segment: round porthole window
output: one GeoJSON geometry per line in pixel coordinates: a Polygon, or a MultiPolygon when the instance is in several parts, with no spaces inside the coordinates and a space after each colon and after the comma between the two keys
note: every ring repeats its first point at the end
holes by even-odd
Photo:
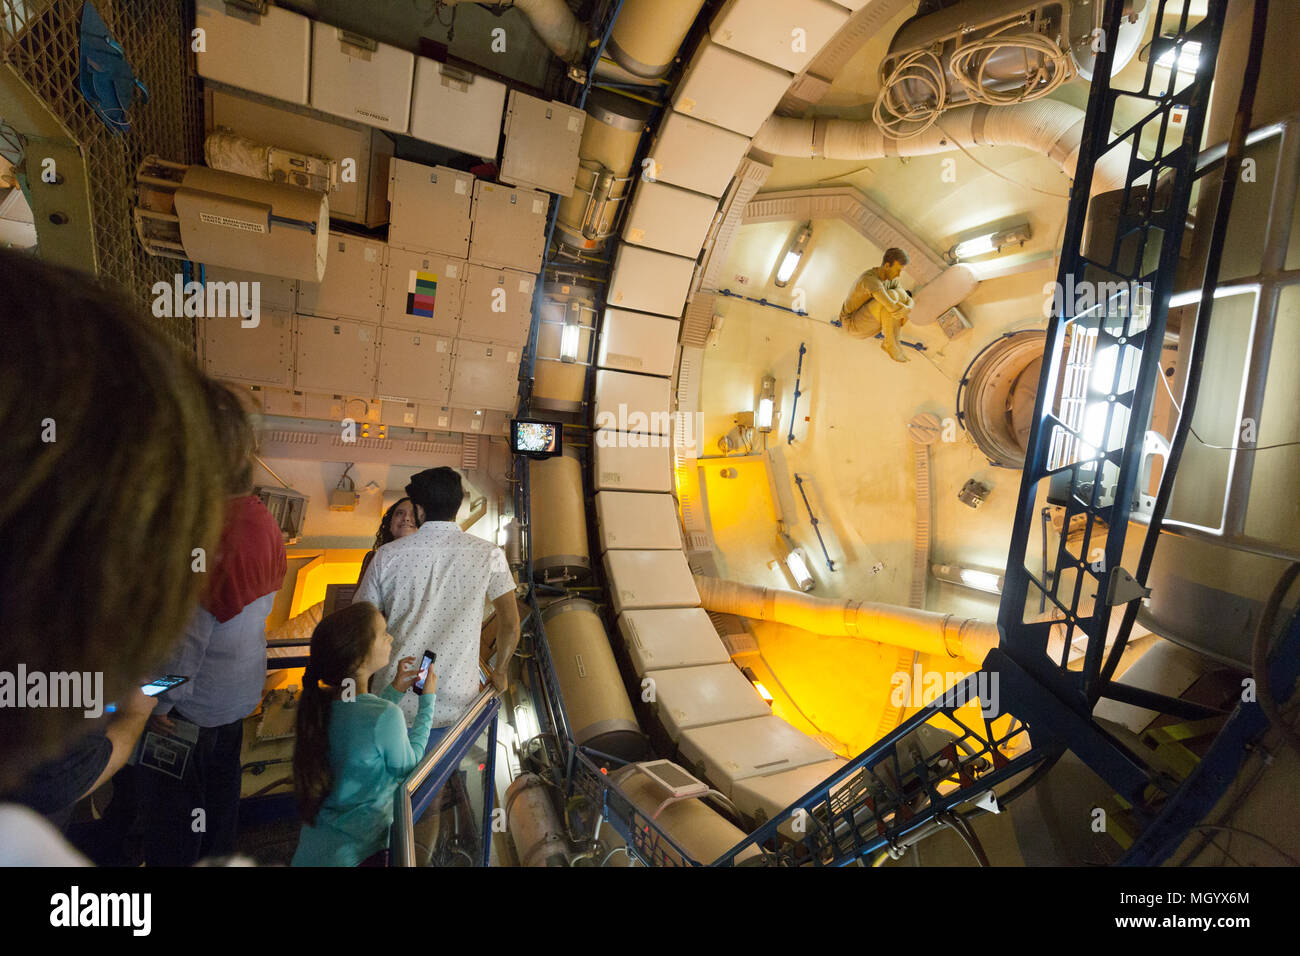
{"type": "Polygon", "coordinates": [[[993,341],[973,359],[959,385],[957,403],[961,423],[991,463],[1008,468],[1023,468],[1028,439],[1030,434],[1046,335],[1042,330],[1030,329],[1007,334],[993,341]]]}

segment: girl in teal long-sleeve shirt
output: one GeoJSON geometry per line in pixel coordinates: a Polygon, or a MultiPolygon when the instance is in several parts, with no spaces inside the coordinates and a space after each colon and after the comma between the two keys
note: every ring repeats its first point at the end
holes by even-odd
{"type": "Polygon", "coordinates": [[[378,696],[357,691],[367,687],[374,673],[388,665],[392,644],[383,615],[372,604],[353,604],[323,619],[313,631],[310,656],[298,709],[294,771],[295,787],[303,825],[292,866],[354,866],[387,848],[396,789],[421,760],[430,734],[437,678],[430,672],[418,706],[416,718],[408,733],[398,702],[419,676],[413,657],[400,661],[397,679],[378,696]]]}

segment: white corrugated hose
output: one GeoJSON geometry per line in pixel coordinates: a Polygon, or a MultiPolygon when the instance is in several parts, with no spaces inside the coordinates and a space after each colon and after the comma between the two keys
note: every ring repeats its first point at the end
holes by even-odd
{"type": "MultiPolygon", "coordinates": [[[[753,140],[754,148],[774,155],[841,160],[868,160],[894,156],[920,156],[979,146],[1019,146],[1054,159],[1066,174],[1073,177],[1081,143],[1085,112],[1067,103],[1048,99],[995,108],[982,104],[947,110],[933,127],[902,141],[886,136],[874,122],[817,117],[802,120],[772,115],[753,140]]],[[[1103,156],[1094,173],[1091,193],[1106,192],[1123,187],[1129,153],[1120,148],[1103,156]]]]}

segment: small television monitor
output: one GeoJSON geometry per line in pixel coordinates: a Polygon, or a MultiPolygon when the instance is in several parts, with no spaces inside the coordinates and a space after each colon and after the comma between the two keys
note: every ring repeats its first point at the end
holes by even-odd
{"type": "Polygon", "coordinates": [[[511,419],[511,447],[515,453],[534,458],[548,458],[562,454],[562,423],[530,419],[511,419]]]}

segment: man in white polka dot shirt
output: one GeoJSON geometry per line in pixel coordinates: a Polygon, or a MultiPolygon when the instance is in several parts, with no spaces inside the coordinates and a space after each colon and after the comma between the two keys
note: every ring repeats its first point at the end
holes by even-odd
{"type": "MultiPolygon", "coordinates": [[[[485,596],[497,610],[496,664],[492,680],[499,692],[507,689],[506,667],[519,641],[519,623],[514,582],[502,548],[461,530],[454,520],[465,496],[460,476],[452,468],[438,467],[415,474],[404,491],[425,518],[417,531],[378,548],[353,600],[373,603],[385,616],[394,639],[389,665],[375,676],[374,687],[384,687],[394,679],[398,660],[410,656],[419,661],[427,648],[438,655],[433,670],[438,676],[430,749],[479,695],[479,648],[485,596]]],[[[410,724],[418,707],[415,694],[406,694],[400,704],[410,724]]]]}

